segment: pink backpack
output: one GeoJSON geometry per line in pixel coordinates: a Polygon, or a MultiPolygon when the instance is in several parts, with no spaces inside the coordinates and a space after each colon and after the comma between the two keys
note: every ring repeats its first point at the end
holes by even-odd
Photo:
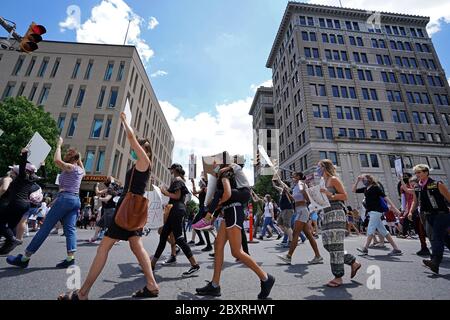
{"type": "Polygon", "coordinates": [[[42,190],[40,187],[39,189],[33,192],[29,195],[29,199],[32,204],[36,205],[40,205],[43,199],[43,195],[42,190]]]}

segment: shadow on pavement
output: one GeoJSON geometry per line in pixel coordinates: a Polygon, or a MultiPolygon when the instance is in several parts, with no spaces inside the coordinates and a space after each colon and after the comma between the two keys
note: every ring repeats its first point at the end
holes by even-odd
{"type": "Polygon", "coordinates": [[[221,300],[220,297],[206,296],[201,296],[191,293],[193,292],[188,292],[184,291],[184,292],[179,293],[177,297],[177,300],[221,300]]]}
{"type": "Polygon", "coordinates": [[[0,271],[0,279],[3,278],[14,277],[20,275],[26,274],[39,271],[52,270],[62,270],[55,267],[49,267],[35,268],[31,267],[23,269],[17,267],[12,266],[10,267],[1,268],[0,271]]]}
{"type": "Polygon", "coordinates": [[[327,300],[331,299],[344,300],[350,300],[353,296],[346,289],[353,289],[361,286],[364,284],[354,281],[350,283],[343,283],[339,288],[333,288],[329,287],[324,284],[323,286],[315,287],[307,287],[309,289],[317,291],[323,295],[314,295],[308,296],[303,299],[308,300],[327,300]]]}

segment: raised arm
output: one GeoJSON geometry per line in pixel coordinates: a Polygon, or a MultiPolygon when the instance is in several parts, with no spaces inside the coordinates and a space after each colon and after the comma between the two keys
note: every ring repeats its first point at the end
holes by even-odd
{"type": "Polygon", "coordinates": [[[151,159],[150,159],[145,151],[139,143],[136,137],[132,128],[128,125],[125,113],[123,111],[120,116],[121,120],[126,132],[127,138],[131,145],[131,148],[135,151],[138,158],[137,162],[136,163],[136,169],[139,171],[144,172],[148,170],[151,165],[151,159]]]}
{"type": "MultiPolygon", "coordinates": [[[[74,168],[75,167],[71,164],[67,163],[62,160],[61,153],[61,149],[63,142],[63,141],[62,137],[60,137],[57,144],[56,150],[54,156],[54,162],[57,167],[64,171],[72,171],[74,168]]],[[[84,171],[84,165],[82,168],[83,168],[84,171]]]]}
{"type": "Polygon", "coordinates": [[[352,192],[355,193],[356,193],[357,187],[359,183],[362,179],[361,180],[361,176],[358,176],[357,179],[352,188],[352,192]]]}
{"type": "Polygon", "coordinates": [[[9,176],[2,178],[2,184],[0,186],[0,197],[8,190],[9,186],[13,179],[9,176]]]}

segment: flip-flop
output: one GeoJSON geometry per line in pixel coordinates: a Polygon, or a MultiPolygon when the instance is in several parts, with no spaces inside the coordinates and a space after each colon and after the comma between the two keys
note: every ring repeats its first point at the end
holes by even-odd
{"type": "Polygon", "coordinates": [[[356,275],[358,271],[361,267],[363,265],[359,264],[359,266],[355,269],[352,268],[351,277],[352,280],[356,275]]]}
{"type": "Polygon", "coordinates": [[[144,288],[136,292],[131,296],[134,298],[154,298],[158,297],[159,294],[159,290],[154,290],[150,291],[146,286],[144,288]]]}
{"type": "Polygon", "coordinates": [[[70,292],[65,294],[58,297],[58,300],[63,301],[78,301],[80,300],[78,295],[78,291],[72,291],[70,292]]]}
{"type": "Polygon", "coordinates": [[[337,282],[333,280],[331,280],[328,284],[327,282],[327,286],[332,288],[336,288],[342,285],[342,283],[337,282]]]}

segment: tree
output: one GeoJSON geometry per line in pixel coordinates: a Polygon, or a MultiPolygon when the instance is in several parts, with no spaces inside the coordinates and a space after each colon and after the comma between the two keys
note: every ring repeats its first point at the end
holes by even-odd
{"type": "Polygon", "coordinates": [[[16,98],[8,98],[4,101],[0,103],[0,129],[5,132],[0,137],[0,176],[5,174],[9,170],[8,166],[18,163],[21,149],[25,147],[36,131],[42,136],[52,148],[51,152],[47,158],[45,167],[47,174],[46,182],[54,183],[58,170],[52,159],[55,151],[59,132],[56,122],[52,117],[50,113],[44,111],[43,106],[36,106],[26,98],[22,97],[16,98]]]}
{"type": "Polygon", "coordinates": [[[271,175],[263,175],[258,178],[258,179],[253,188],[255,192],[255,193],[262,197],[266,195],[267,194],[271,195],[272,199],[277,202],[279,201],[279,192],[274,188],[272,184],[272,180],[273,176],[271,175]]]}
{"type": "Polygon", "coordinates": [[[189,201],[188,201],[186,205],[187,211],[188,216],[193,215],[195,215],[199,210],[199,206],[195,201],[191,200],[189,201]]]}

